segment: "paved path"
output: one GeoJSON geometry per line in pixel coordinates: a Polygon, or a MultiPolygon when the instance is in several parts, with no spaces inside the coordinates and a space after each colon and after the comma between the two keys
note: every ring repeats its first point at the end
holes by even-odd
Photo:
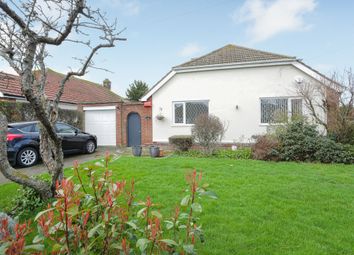
{"type": "MultiPolygon", "coordinates": [[[[106,151],[110,151],[112,153],[116,152],[116,151],[115,147],[98,147],[95,153],[91,154],[83,154],[69,155],[64,158],[64,168],[66,168],[72,166],[74,160],[78,160],[80,164],[94,159],[103,157],[106,151]]],[[[39,174],[47,171],[46,167],[41,163],[34,166],[27,168],[17,168],[16,166],[17,169],[23,171],[25,174],[30,176],[39,174]]],[[[6,183],[11,181],[7,180],[0,172],[0,184],[6,183]]]]}

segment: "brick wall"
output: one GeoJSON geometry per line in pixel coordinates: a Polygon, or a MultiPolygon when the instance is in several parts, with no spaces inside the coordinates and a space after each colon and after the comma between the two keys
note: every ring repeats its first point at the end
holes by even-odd
{"type": "Polygon", "coordinates": [[[327,123],[329,130],[333,130],[336,128],[337,120],[337,115],[339,108],[340,94],[334,90],[332,89],[327,88],[326,91],[326,98],[328,106],[327,119],[327,123]]]}
{"type": "Polygon", "coordinates": [[[121,126],[122,130],[122,134],[118,136],[123,137],[122,142],[118,143],[124,146],[128,145],[127,144],[127,130],[128,126],[127,125],[128,115],[131,113],[137,113],[140,115],[141,123],[141,141],[142,145],[148,145],[152,143],[152,108],[150,107],[145,107],[143,102],[127,102],[129,103],[124,103],[122,106],[122,123],[117,123],[117,125],[121,126]]]}
{"type": "Polygon", "coordinates": [[[82,111],[85,106],[95,107],[96,106],[116,106],[116,142],[117,146],[127,146],[127,123],[128,115],[134,112],[139,114],[141,119],[141,139],[142,145],[148,145],[152,143],[152,107],[145,107],[143,102],[126,102],[124,103],[119,103],[97,104],[91,104],[81,105],[77,108],[82,111]]]}

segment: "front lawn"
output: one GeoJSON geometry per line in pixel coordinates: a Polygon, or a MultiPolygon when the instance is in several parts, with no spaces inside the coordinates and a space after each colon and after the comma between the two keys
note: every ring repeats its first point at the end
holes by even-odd
{"type": "MultiPolygon", "coordinates": [[[[204,210],[200,217],[205,232],[206,244],[198,244],[198,254],[350,254],[354,254],[354,165],[333,165],[294,163],[278,163],[247,160],[188,158],[162,158],[158,159],[144,158],[122,157],[110,165],[115,178],[136,179],[136,188],[138,195],[138,199],[143,199],[148,195],[152,196],[154,202],[159,203],[163,214],[167,214],[180,201],[184,194],[185,184],[185,174],[193,168],[202,169],[205,183],[210,183],[210,189],[217,193],[219,200],[205,199],[201,202],[204,210]]],[[[13,184],[0,185],[0,210],[9,204],[10,198],[15,194],[17,186],[13,184]]],[[[71,170],[66,170],[66,176],[71,175],[71,170]]]]}

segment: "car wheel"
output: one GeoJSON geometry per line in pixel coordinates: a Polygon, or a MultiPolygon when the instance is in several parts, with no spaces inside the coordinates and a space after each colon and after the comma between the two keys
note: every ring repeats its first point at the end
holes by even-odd
{"type": "Polygon", "coordinates": [[[90,141],[87,141],[85,148],[86,153],[90,154],[94,153],[96,149],[96,145],[95,144],[92,140],[88,140],[90,141]]]}
{"type": "Polygon", "coordinates": [[[23,167],[28,167],[32,166],[36,164],[38,160],[38,153],[36,149],[29,147],[28,147],[20,150],[17,156],[17,164],[23,167]]]}

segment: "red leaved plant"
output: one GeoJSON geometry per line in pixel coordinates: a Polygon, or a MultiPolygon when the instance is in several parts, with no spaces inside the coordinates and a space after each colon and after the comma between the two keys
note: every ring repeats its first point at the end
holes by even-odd
{"type": "Polygon", "coordinates": [[[156,207],[151,198],[147,197],[145,202],[135,202],[135,182],[133,178],[129,184],[125,180],[119,181],[113,181],[112,172],[108,169],[111,156],[107,153],[103,164],[99,163],[85,168],[80,167],[78,163],[74,161],[74,175],[78,181],[77,185],[71,178],[63,179],[56,187],[56,199],[47,209],[41,212],[35,217],[38,227],[38,233],[35,237],[32,244],[26,246],[26,237],[30,231],[30,223],[16,224],[15,235],[9,232],[6,220],[0,221],[1,246],[5,254],[62,254],[196,254],[195,243],[197,238],[204,242],[202,230],[198,223],[199,218],[194,215],[202,211],[202,207],[197,201],[203,194],[216,199],[215,193],[206,190],[206,185],[201,186],[202,173],[195,170],[186,176],[189,184],[188,194],[182,200],[179,207],[175,208],[172,217],[165,219],[156,207]],[[102,177],[96,179],[95,172],[100,168],[105,168],[102,177]],[[83,171],[88,178],[88,184],[84,183],[82,176],[83,171]]]}

